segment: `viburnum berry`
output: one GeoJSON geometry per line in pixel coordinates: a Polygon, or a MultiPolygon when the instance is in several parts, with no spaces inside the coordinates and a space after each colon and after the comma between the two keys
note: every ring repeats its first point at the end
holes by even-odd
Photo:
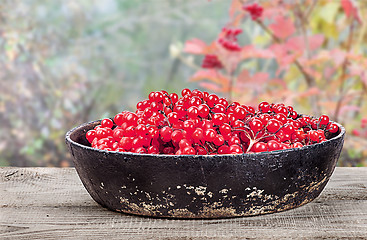
{"type": "Polygon", "coordinates": [[[237,36],[238,35],[242,33],[242,29],[236,28],[235,29],[229,28],[223,28],[222,31],[222,38],[221,36],[218,40],[218,42],[221,46],[229,51],[240,51],[241,49],[241,48],[238,43],[237,36]]]}
{"type": "Polygon", "coordinates": [[[204,155],[208,154],[208,151],[204,148],[200,146],[196,146],[195,148],[197,156],[198,155],[204,155]]]}
{"type": "Polygon", "coordinates": [[[167,142],[169,142],[171,139],[172,129],[170,127],[166,126],[164,127],[160,130],[160,134],[162,141],[167,142]]]}
{"type": "Polygon", "coordinates": [[[327,126],[327,125],[329,122],[329,117],[326,115],[321,115],[319,118],[319,125],[323,126],[327,126]]]}
{"type": "Polygon", "coordinates": [[[194,106],[191,106],[187,111],[187,115],[189,119],[195,119],[199,114],[198,107],[194,106]]]}
{"type": "Polygon", "coordinates": [[[269,140],[271,141],[267,142],[267,148],[269,151],[273,151],[282,149],[282,148],[279,142],[274,140],[269,140]]]}
{"type": "Polygon", "coordinates": [[[227,116],[226,118],[225,114],[221,113],[216,113],[215,115],[214,113],[212,120],[214,125],[220,126],[221,125],[227,122],[227,116]]]}
{"type": "Polygon", "coordinates": [[[150,154],[159,154],[159,148],[155,146],[149,146],[147,150],[147,153],[150,154]]]}
{"type": "Polygon", "coordinates": [[[121,126],[124,122],[124,114],[122,113],[117,113],[119,114],[115,115],[114,119],[114,123],[118,126],[121,126]]]}
{"type": "Polygon", "coordinates": [[[339,128],[335,123],[331,123],[327,128],[327,129],[330,133],[334,133],[338,132],[339,128]]]}
{"type": "Polygon", "coordinates": [[[196,152],[194,148],[192,147],[186,147],[182,150],[182,154],[185,155],[195,155],[196,152]]]}
{"type": "Polygon", "coordinates": [[[117,142],[119,142],[123,136],[124,132],[124,130],[120,128],[115,128],[113,131],[113,139],[117,142]]]}
{"type": "Polygon", "coordinates": [[[194,132],[192,134],[192,138],[194,141],[195,142],[199,142],[203,140],[204,138],[204,134],[202,129],[200,128],[196,128],[194,132]]]}
{"type": "Polygon", "coordinates": [[[263,12],[263,8],[256,3],[254,3],[250,5],[243,6],[243,10],[248,11],[246,12],[250,13],[252,20],[256,20],[261,17],[261,16],[263,12]]]}
{"type": "Polygon", "coordinates": [[[189,95],[191,94],[191,90],[186,88],[181,91],[181,94],[184,98],[184,96],[189,95]]]}
{"type": "Polygon", "coordinates": [[[216,68],[220,69],[224,67],[223,66],[221,62],[216,55],[210,54],[206,54],[208,55],[205,55],[203,60],[202,63],[202,68],[216,68]]]}
{"type": "Polygon", "coordinates": [[[239,154],[243,153],[243,151],[241,147],[239,146],[241,145],[236,144],[232,144],[234,145],[231,145],[229,150],[231,154],[239,154]]]}
{"type": "Polygon", "coordinates": [[[254,119],[251,121],[250,121],[249,125],[251,130],[255,133],[259,132],[264,126],[264,125],[261,120],[260,120],[256,118],[254,119]]]}
{"type": "Polygon", "coordinates": [[[198,115],[203,118],[207,117],[209,113],[209,107],[205,104],[200,104],[198,107],[198,115]]]}
{"type": "Polygon", "coordinates": [[[270,110],[270,106],[268,102],[261,102],[258,107],[259,111],[261,111],[263,113],[268,113],[270,110]]]}
{"type": "Polygon", "coordinates": [[[86,138],[91,144],[92,142],[96,137],[96,131],[94,130],[89,130],[86,135],[86,138]]]}
{"type": "Polygon", "coordinates": [[[263,142],[258,142],[254,144],[252,148],[252,151],[255,152],[263,152],[267,151],[267,144],[263,142]]]}
{"type": "Polygon", "coordinates": [[[220,146],[224,144],[225,140],[223,136],[219,134],[218,133],[214,139],[213,138],[213,143],[218,146],[220,146]]]}
{"type": "Polygon", "coordinates": [[[207,129],[204,133],[204,137],[205,141],[209,142],[213,142],[217,135],[218,134],[214,131],[216,130],[211,129],[207,129]]]}
{"type": "Polygon", "coordinates": [[[113,123],[111,119],[103,119],[101,122],[101,127],[104,128],[111,128],[113,127],[113,123]]]}
{"type": "Polygon", "coordinates": [[[266,127],[269,132],[271,133],[275,133],[280,129],[281,125],[282,125],[280,121],[275,119],[270,119],[268,122],[266,127]]]}
{"type": "Polygon", "coordinates": [[[181,139],[179,143],[179,148],[182,149],[187,148],[185,147],[190,147],[192,146],[191,143],[188,139],[181,139]]]}
{"type": "Polygon", "coordinates": [[[227,145],[223,145],[219,147],[218,150],[218,154],[228,154],[232,151],[230,151],[230,147],[227,145]]]}

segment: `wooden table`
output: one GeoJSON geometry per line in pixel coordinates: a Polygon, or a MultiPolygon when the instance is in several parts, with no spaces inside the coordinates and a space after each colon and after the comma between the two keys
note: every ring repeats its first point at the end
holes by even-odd
{"type": "Polygon", "coordinates": [[[179,220],[150,218],[129,215],[113,212],[101,207],[95,203],[86,191],[73,168],[14,168],[6,167],[0,169],[0,239],[137,239],[232,239],[255,238],[268,239],[291,238],[337,238],[367,239],[367,168],[337,168],[324,191],[316,200],[299,208],[279,213],[252,217],[205,220],[179,220]]]}

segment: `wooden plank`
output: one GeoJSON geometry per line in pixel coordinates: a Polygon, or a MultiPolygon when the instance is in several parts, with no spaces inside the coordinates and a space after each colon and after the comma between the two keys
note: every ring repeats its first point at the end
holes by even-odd
{"type": "Polygon", "coordinates": [[[93,201],[84,188],[73,168],[0,168],[0,239],[98,239],[102,238],[111,239],[200,239],[204,238],[213,239],[251,239],[256,238],[267,239],[290,238],[342,238],[367,239],[367,168],[337,168],[326,188],[316,200],[299,208],[280,213],[260,216],[239,218],[206,220],[182,220],[162,219],[133,216],[109,211],[101,207],[93,201]]]}

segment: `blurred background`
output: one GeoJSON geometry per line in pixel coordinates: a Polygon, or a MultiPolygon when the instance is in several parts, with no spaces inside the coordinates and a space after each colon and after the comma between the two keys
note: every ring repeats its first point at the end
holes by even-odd
{"type": "MultiPolygon", "coordinates": [[[[147,1],[141,0],[61,0],[0,0],[0,166],[72,166],[71,156],[67,152],[64,137],[66,132],[73,127],[89,121],[113,116],[123,110],[134,110],[137,102],[146,98],[149,92],[163,89],[169,92],[179,92],[185,87],[217,92],[219,95],[226,96],[226,92],[212,87],[191,77],[200,69],[203,56],[192,54],[188,48],[187,42],[195,38],[209,44],[215,40],[223,27],[232,19],[231,15],[239,3],[223,0],[213,1],[184,0],[186,1],[156,0],[147,1]]],[[[339,48],[343,51],[348,51],[346,44],[349,34],[359,39],[358,53],[366,57],[366,22],[358,24],[349,18],[339,1],[324,1],[312,5],[314,1],[305,1],[305,6],[312,9],[310,16],[312,27],[321,33],[334,27],[336,32],[327,33],[320,49],[332,49],[339,48]],[[348,26],[356,23],[356,30],[351,34],[348,26]],[[329,12],[327,18],[319,18],[326,10],[329,12]]],[[[338,85],[349,86],[353,93],[362,95],[346,108],[339,118],[339,122],[347,125],[348,137],[339,164],[341,166],[367,166],[367,141],[366,126],[362,123],[367,114],[364,95],[366,95],[364,81],[357,73],[338,85]],[[358,100],[363,101],[358,106],[358,100]]],[[[239,40],[243,45],[255,43],[264,48],[271,40],[260,26],[253,21],[243,12],[242,21],[235,26],[243,28],[245,33],[239,40]]],[[[284,82],[288,90],[294,93],[294,98],[286,102],[305,113],[314,114],[311,104],[295,97],[313,88],[290,82],[284,82]]],[[[277,60],[259,57],[254,61],[245,61],[240,67],[269,73],[273,77],[279,68],[277,60]]],[[[233,95],[236,100],[253,103],[254,99],[246,97],[248,93],[244,90],[243,94],[237,92],[233,95]]],[[[301,78],[293,71],[289,70],[277,77],[282,79],[301,78]]],[[[358,2],[361,16],[366,16],[366,5],[364,1],[358,2]]],[[[259,85],[245,85],[248,90],[254,88],[259,92],[259,85]]],[[[275,6],[270,6],[268,1],[259,1],[273,11],[275,6]]],[[[329,85],[321,85],[315,95],[320,93],[329,85]]],[[[256,100],[266,100],[264,94],[257,94],[256,100]]],[[[274,90],[279,87],[275,84],[262,88],[267,89],[274,85],[274,90]]],[[[321,105],[327,110],[330,105],[321,105]]],[[[274,96],[274,92],[268,92],[269,96],[274,96]]],[[[330,98],[330,102],[339,100],[330,98]]],[[[283,100],[269,97],[272,100],[283,100]]]]}

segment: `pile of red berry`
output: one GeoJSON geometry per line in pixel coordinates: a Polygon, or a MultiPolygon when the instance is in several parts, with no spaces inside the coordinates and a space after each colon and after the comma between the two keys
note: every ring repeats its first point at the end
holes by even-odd
{"type": "Polygon", "coordinates": [[[301,147],[324,141],[338,134],[340,130],[337,124],[330,122],[328,116],[323,115],[318,118],[299,115],[292,107],[281,104],[270,104],[266,102],[260,103],[257,110],[250,106],[242,105],[237,102],[230,103],[224,98],[220,98],[216,95],[196,90],[183,89],[181,98],[175,93],[169,94],[165,91],[151,92],[148,99],[138,103],[136,113],[125,111],[116,115],[113,120],[104,118],[99,125],[87,132],[86,137],[92,147],[103,150],[155,154],[198,155],[229,154],[237,154],[270,151],[301,147]]]}

